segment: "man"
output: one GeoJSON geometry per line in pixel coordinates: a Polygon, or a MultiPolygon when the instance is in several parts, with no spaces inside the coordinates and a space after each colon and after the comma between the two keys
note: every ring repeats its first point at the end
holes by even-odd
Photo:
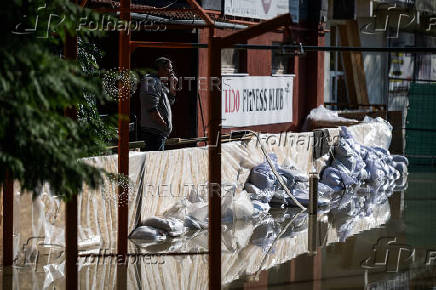
{"type": "Polygon", "coordinates": [[[145,141],[145,147],[146,151],[163,151],[165,146],[165,142],[172,130],[172,115],[171,106],[175,101],[175,90],[177,79],[174,74],[171,61],[167,58],[161,57],[155,60],[154,67],[158,73],[155,75],[146,75],[141,82],[140,93],[141,115],[141,120],[140,124],[141,128],[141,139],[145,141]]]}

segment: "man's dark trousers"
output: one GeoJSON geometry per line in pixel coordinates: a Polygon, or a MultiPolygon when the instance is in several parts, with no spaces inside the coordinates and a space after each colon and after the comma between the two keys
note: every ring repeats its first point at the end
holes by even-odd
{"type": "Polygon", "coordinates": [[[145,151],[164,151],[165,143],[167,138],[166,137],[159,134],[153,133],[143,130],[141,130],[141,138],[145,143],[145,151]]]}

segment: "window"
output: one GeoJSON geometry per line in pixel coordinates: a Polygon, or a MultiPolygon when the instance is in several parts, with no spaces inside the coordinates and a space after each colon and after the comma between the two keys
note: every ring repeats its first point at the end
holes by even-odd
{"type": "Polygon", "coordinates": [[[239,51],[235,49],[222,49],[221,52],[221,68],[222,74],[229,74],[236,73],[240,72],[240,64],[239,66],[240,60],[239,61],[240,56],[239,51]]]}
{"type": "MultiPolygon", "coordinates": [[[[290,61],[290,55],[286,54],[281,54],[283,53],[279,50],[272,50],[272,74],[286,74],[290,73],[289,67],[290,61]]],[[[277,44],[281,44],[278,42],[273,42],[273,45],[277,44]]]]}

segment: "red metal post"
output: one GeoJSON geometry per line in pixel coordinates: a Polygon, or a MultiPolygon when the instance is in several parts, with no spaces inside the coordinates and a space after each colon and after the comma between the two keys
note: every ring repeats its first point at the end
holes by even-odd
{"type": "Polygon", "coordinates": [[[313,288],[311,289],[317,290],[322,289],[322,248],[318,248],[317,250],[317,254],[313,257],[313,288]]]}
{"type": "Polygon", "coordinates": [[[66,203],[65,232],[66,268],[66,289],[78,289],[78,278],[77,267],[78,257],[77,234],[77,217],[78,213],[77,208],[77,195],[71,196],[71,200],[66,203]]]}
{"type": "Polygon", "coordinates": [[[221,49],[218,38],[213,37],[213,29],[209,28],[210,29],[208,53],[209,63],[208,77],[209,91],[208,122],[209,128],[208,132],[209,158],[209,241],[209,290],[221,289],[221,140],[220,136],[221,132],[221,92],[219,88],[221,80],[221,49]]]}
{"type": "MultiPolygon", "coordinates": [[[[306,60],[307,66],[305,67],[310,67],[312,69],[307,70],[306,86],[307,88],[307,96],[303,113],[303,117],[309,114],[310,110],[324,103],[324,51],[314,51],[312,52],[307,52],[306,60]]],[[[324,46],[324,33],[322,29],[315,26],[313,31],[310,36],[310,42],[317,46],[324,46]]]]}
{"type": "Polygon", "coordinates": [[[209,26],[208,60],[209,64],[208,77],[209,90],[208,91],[209,100],[208,113],[208,134],[209,156],[209,289],[221,289],[221,137],[221,115],[222,111],[221,104],[221,49],[232,45],[239,42],[246,41],[251,38],[256,37],[264,33],[282,26],[286,26],[291,24],[291,18],[289,14],[285,14],[238,32],[229,35],[223,38],[214,37],[214,30],[209,26]]]}
{"type": "Polygon", "coordinates": [[[194,0],[187,0],[188,4],[194,9],[199,12],[200,16],[207,24],[210,27],[214,25],[214,21],[207,15],[203,8],[194,0]]]}
{"type": "Polygon", "coordinates": [[[271,19],[258,24],[239,31],[233,33],[223,38],[221,42],[221,47],[229,47],[236,43],[242,43],[250,39],[261,35],[267,32],[272,31],[280,27],[284,26],[288,26],[292,24],[292,22],[290,14],[283,14],[271,19]]]}
{"type": "Polygon", "coordinates": [[[14,198],[13,179],[10,173],[6,171],[6,177],[3,184],[3,266],[12,266],[13,262],[13,204],[14,198]]]}
{"type": "MultiPolygon", "coordinates": [[[[317,102],[317,106],[324,104],[324,70],[325,72],[324,65],[324,60],[325,52],[321,51],[318,51],[317,54],[317,102]]],[[[321,47],[325,45],[325,41],[324,26],[323,24],[320,24],[318,28],[317,41],[317,46],[321,47]]]]}
{"type": "MultiPolygon", "coordinates": [[[[77,196],[75,195],[66,203],[65,220],[65,236],[66,282],[66,289],[78,289],[78,278],[77,267],[78,257],[77,234],[77,224],[78,220],[77,205],[77,196]]],[[[77,59],[77,37],[73,36],[67,35],[64,50],[65,59],[77,59]]],[[[65,109],[64,115],[73,119],[77,119],[77,109],[70,107],[65,109]]]]}
{"type": "MultiPolygon", "coordinates": [[[[121,182],[118,187],[118,221],[117,244],[117,289],[127,289],[127,259],[128,243],[127,239],[128,235],[128,186],[123,186],[121,182]]],[[[119,136],[118,147],[118,173],[122,176],[129,177],[129,126],[130,104],[130,91],[129,84],[120,84],[118,114],[119,112],[118,127],[119,136]]],[[[120,72],[129,75],[130,71],[130,62],[131,58],[130,43],[130,32],[122,29],[119,33],[119,68],[120,72]]],[[[127,21],[129,24],[131,19],[130,10],[130,0],[120,0],[120,21],[127,21]]]]}
{"type": "MultiPolygon", "coordinates": [[[[119,132],[118,153],[118,174],[128,177],[129,173],[129,125],[130,103],[130,89],[125,83],[124,86],[120,85],[119,100],[119,105],[118,109],[119,113],[118,128],[119,132]]],[[[127,255],[128,218],[128,206],[127,202],[128,198],[128,187],[120,184],[118,187],[118,221],[117,252],[120,257],[126,257],[127,255]]],[[[119,70],[125,73],[129,73],[130,69],[130,34],[125,30],[121,30],[119,34],[119,70]]],[[[126,21],[130,21],[130,0],[121,0],[120,4],[120,20],[126,21]]]]}
{"type": "Polygon", "coordinates": [[[162,42],[142,41],[131,41],[130,44],[130,49],[133,50],[139,47],[146,48],[173,48],[188,49],[197,48],[192,43],[174,42],[162,42]]]}

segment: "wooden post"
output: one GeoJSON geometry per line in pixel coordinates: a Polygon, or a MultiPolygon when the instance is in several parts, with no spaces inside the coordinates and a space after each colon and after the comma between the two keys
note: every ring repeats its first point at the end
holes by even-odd
{"type": "Polygon", "coordinates": [[[213,37],[213,30],[210,28],[208,52],[209,63],[208,78],[208,86],[209,106],[208,123],[209,127],[208,131],[209,159],[209,234],[208,238],[209,252],[209,289],[215,290],[221,288],[221,140],[220,136],[221,132],[221,91],[216,85],[220,85],[221,75],[221,48],[219,44],[219,38],[213,37]]]}
{"type": "Polygon", "coordinates": [[[322,248],[318,248],[315,256],[313,256],[313,282],[312,289],[317,290],[322,289],[322,266],[323,262],[322,255],[322,248]]]}
{"type": "MultiPolygon", "coordinates": [[[[118,153],[118,174],[128,177],[129,171],[129,125],[130,103],[130,90],[125,83],[122,89],[119,90],[119,111],[118,128],[119,132],[118,153]]],[[[128,198],[128,190],[127,186],[118,185],[118,192],[119,197],[118,202],[118,225],[117,248],[118,255],[127,255],[128,206],[127,202],[128,198]]],[[[130,70],[130,49],[129,47],[130,35],[127,31],[121,30],[119,34],[119,66],[120,72],[128,74],[130,70]]],[[[120,20],[130,21],[130,0],[122,0],[120,10],[120,20]]]]}
{"type": "MultiPolygon", "coordinates": [[[[130,104],[130,91],[128,78],[130,71],[130,32],[125,30],[120,30],[119,35],[119,72],[127,74],[127,84],[120,84],[118,110],[119,115],[118,124],[119,139],[118,144],[118,171],[119,175],[128,178],[129,174],[129,126],[130,104]]],[[[128,185],[123,186],[122,181],[118,187],[118,221],[117,244],[117,289],[127,289],[127,272],[128,230],[128,185]]],[[[127,21],[129,24],[131,19],[130,10],[130,0],[120,0],[120,21],[127,21]]]]}
{"type": "MultiPolygon", "coordinates": [[[[306,52],[306,59],[305,59],[307,67],[312,68],[307,70],[305,78],[307,89],[306,88],[307,94],[304,109],[302,113],[303,117],[307,115],[313,109],[324,103],[324,53],[326,52],[320,51],[306,52]]],[[[310,34],[310,41],[313,45],[318,46],[324,46],[324,32],[318,27],[314,25],[313,30],[310,34]]]]}
{"type": "Polygon", "coordinates": [[[317,222],[318,222],[317,218],[317,214],[308,214],[308,254],[312,256],[317,254],[317,241],[318,237],[317,233],[318,231],[317,222]]]}
{"type": "Polygon", "coordinates": [[[5,175],[5,179],[2,184],[3,188],[3,253],[2,275],[0,276],[2,280],[2,289],[6,290],[13,289],[13,270],[12,266],[14,261],[13,250],[13,222],[14,190],[14,180],[12,175],[8,169],[5,175]]]}
{"type": "MultiPolygon", "coordinates": [[[[77,224],[78,220],[77,213],[77,196],[75,195],[66,203],[65,216],[65,249],[66,285],[66,289],[78,289],[78,278],[77,267],[78,257],[77,234],[77,224]]],[[[77,36],[67,35],[64,50],[65,59],[77,59],[77,36]]],[[[75,120],[77,119],[77,112],[76,108],[69,107],[64,110],[64,114],[65,116],[75,120]]]]}
{"type": "Polygon", "coordinates": [[[221,137],[221,120],[222,116],[221,99],[221,49],[252,38],[282,26],[286,26],[291,24],[291,18],[289,14],[285,14],[238,32],[233,33],[223,38],[215,37],[213,29],[209,27],[208,56],[209,65],[208,70],[208,95],[209,99],[208,114],[208,134],[209,156],[209,289],[221,289],[221,137]]]}
{"type": "Polygon", "coordinates": [[[13,262],[13,203],[14,199],[13,178],[8,170],[6,173],[6,177],[3,184],[3,266],[12,266],[13,262]]]}
{"type": "MultiPolygon", "coordinates": [[[[344,52],[342,52],[343,65],[344,63],[345,79],[350,103],[355,106],[362,105],[369,105],[368,94],[366,84],[366,78],[364,68],[362,52],[344,52]]],[[[337,26],[340,34],[340,45],[345,46],[360,47],[361,45],[359,34],[359,28],[357,22],[354,20],[346,20],[342,24],[337,26]]]]}
{"type": "MultiPolygon", "coordinates": [[[[318,51],[316,56],[317,60],[317,80],[316,78],[317,84],[316,104],[316,108],[317,107],[322,104],[324,104],[324,83],[325,85],[324,74],[325,70],[324,66],[324,62],[325,52],[323,51],[318,51]]],[[[317,32],[317,46],[324,46],[325,44],[324,24],[319,24],[317,32]]]]}
{"type": "Polygon", "coordinates": [[[66,203],[66,210],[65,231],[66,267],[66,289],[78,289],[78,278],[77,267],[78,257],[77,234],[77,213],[77,195],[71,196],[71,200],[66,203]]]}
{"type": "Polygon", "coordinates": [[[317,214],[318,206],[318,174],[316,173],[311,172],[309,175],[309,204],[308,208],[309,214],[317,214]]]}
{"type": "Polygon", "coordinates": [[[214,21],[210,18],[208,14],[206,14],[203,8],[194,0],[187,0],[188,4],[195,10],[200,14],[200,16],[206,23],[210,28],[214,25],[214,21]]]}

